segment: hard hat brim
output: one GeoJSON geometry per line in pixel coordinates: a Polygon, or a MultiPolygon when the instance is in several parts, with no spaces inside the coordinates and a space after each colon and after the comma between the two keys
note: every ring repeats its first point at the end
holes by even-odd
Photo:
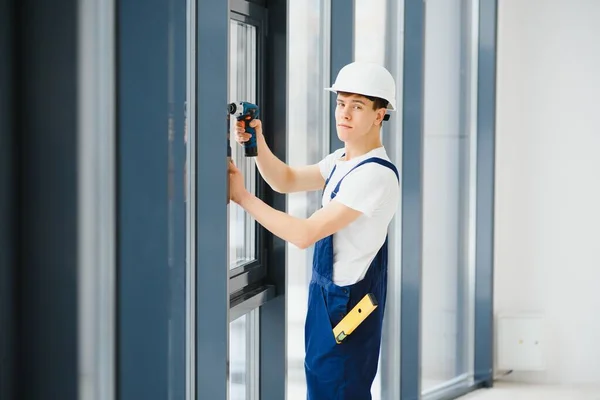
{"type": "MultiPolygon", "coordinates": [[[[330,87],[323,89],[334,93],[336,93],[339,91],[356,94],[362,96],[377,97],[384,98],[382,97],[370,94],[360,93],[350,90],[343,90],[337,89],[333,87],[330,87]]],[[[396,111],[395,99],[393,100],[383,99],[388,101],[388,103],[387,110],[392,111],[396,111]]]]}

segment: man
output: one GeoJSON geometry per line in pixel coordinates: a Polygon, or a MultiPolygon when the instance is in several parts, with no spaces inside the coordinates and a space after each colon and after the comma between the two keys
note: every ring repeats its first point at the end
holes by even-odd
{"type": "MultiPolygon", "coordinates": [[[[265,142],[260,121],[254,121],[259,149],[256,164],[263,178],[277,192],[286,193],[324,189],[322,203],[323,207],[307,219],[300,219],[271,208],[245,189],[240,171],[232,163],[229,170],[231,199],[253,216],[255,220],[275,235],[303,249],[315,244],[312,278],[309,288],[309,302],[305,328],[305,343],[306,349],[305,368],[309,400],[324,400],[371,399],[370,389],[377,370],[387,286],[387,228],[397,209],[399,198],[398,172],[388,157],[380,139],[380,130],[388,110],[395,110],[395,82],[390,73],[378,64],[354,62],[341,69],[333,86],[327,89],[337,93],[335,116],[338,136],[345,146],[329,155],[317,164],[298,168],[289,167],[272,154],[265,142]],[[342,319],[367,293],[373,294],[379,305],[340,345],[336,343],[332,330],[342,319]]],[[[237,126],[237,141],[242,143],[250,138],[243,128],[237,126]]]]}

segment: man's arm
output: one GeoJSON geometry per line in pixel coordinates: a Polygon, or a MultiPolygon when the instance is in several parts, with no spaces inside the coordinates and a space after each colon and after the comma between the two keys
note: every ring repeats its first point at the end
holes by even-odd
{"type": "MultiPolygon", "coordinates": [[[[256,137],[258,148],[258,155],[255,159],[257,167],[262,177],[273,190],[280,193],[290,193],[294,192],[318,190],[322,188],[324,184],[324,180],[317,164],[298,168],[292,168],[280,160],[272,153],[267,144],[262,131],[262,124],[260,120],[254,120],[251,124],[256,130],[256,137]]],[[[250,137],[247,133],[238,131],[238,140],[241,144],[250,137]]]]}
{"type": "Polygon", "coordinates": [[[271,207],[247,191],[239,202],[240,206],[253,216],[256,221],[272,233],[302,249],[307,248],[319,240],[344,228],[357,219],[362,213],[333,200],[326,206],[317,211],[308,219],[296,218],[271,207]]]}

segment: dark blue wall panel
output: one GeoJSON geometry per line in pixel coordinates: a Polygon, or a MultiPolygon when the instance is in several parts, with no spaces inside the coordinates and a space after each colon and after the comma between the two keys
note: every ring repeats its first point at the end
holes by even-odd
{"type": "Polygon", "coordinates": [[[118,170],[118,393],[122,399],[152,399],[183,398],[185,391],[185,209],[183,190],[185,152],[184,137],[185,97],[186,0],[151,0],[141,3],[129,0],[118,2],[118,170]]]}
{"type": "Polygon", "coordinates": [[[17,75],[14,81],[21,85],[15,89],[15,125],[18,150],[19,190],[17,294],[18,308],[17,382],[19,399],[57,398],[67,400],[76,399],[78,389],[77,356],[77,197],[77,66],[78,9],[76,0],[59,0],[50,2],[38,0],[23,0],[14,3],[17,14],[14,21],[19,41],[15,69],[17,75]]]}

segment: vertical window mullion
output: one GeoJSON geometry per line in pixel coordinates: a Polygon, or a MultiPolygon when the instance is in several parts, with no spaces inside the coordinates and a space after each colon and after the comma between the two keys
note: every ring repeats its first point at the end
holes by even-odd
{"type": "Polygon", "coordinates": [[[419,398],[421,391],[420,385],[421,355],[421,313],[423,202],[423,134],[424,96],[424,44],[425,2],[404,1],[404,41],[402,111],[403,126],[402,131],[402,160],[401,169],[403,174],[401,191],[402,195],[401,202],[402,206],[401,281],[401,343],[400,358],[401,363],[400,390],[401,398],[419,398]]]}
{"type": "Polygon", "coordinates": [[[475,327],[475,381],[489,387],[493,385],[493,263],[494,213],[495,150],[496,88],[497,20],[497,0],[481,0],[479,8],[478,75],[477,100],[477,175],[476,236],[475,327]]]}

